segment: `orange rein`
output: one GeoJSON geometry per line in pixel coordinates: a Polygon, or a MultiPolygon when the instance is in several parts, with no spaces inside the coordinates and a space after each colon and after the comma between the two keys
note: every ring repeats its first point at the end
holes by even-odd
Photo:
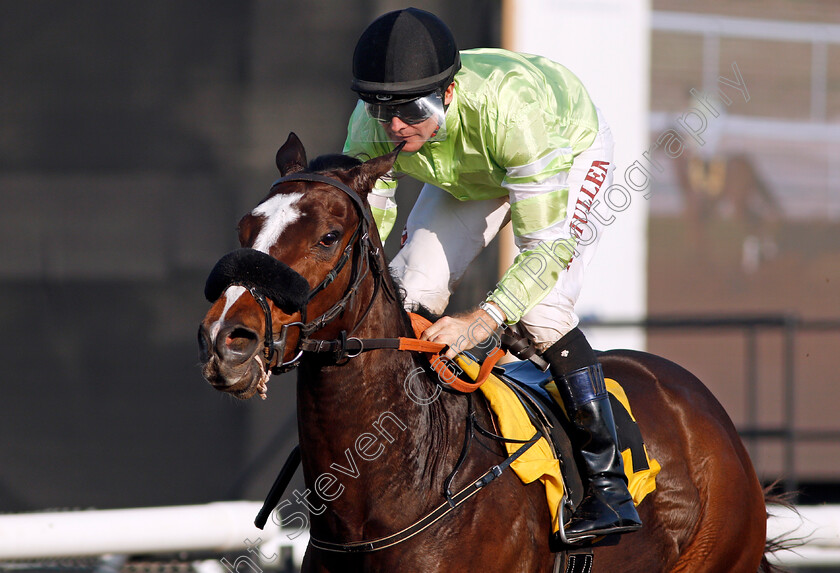
{"type": "Polygon", "coordinates": [[[468,393],[475,391],[487,380],[493,368],[505,354],[498,346],[493,349],[481,365],[480,369],[475,382],[467,382],[458,377],[440,354],[448,345],[418,339],[422,334],[432,323],[420,315],[409,313],[413,329],[417,338],[399,337],[399,350],[424,352],[428,356],[433,370],[437,373],[441,381],[459,392],[468,393]]]}

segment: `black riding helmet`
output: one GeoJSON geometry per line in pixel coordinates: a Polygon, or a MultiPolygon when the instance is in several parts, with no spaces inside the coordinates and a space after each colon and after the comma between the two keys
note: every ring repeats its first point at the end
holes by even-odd
{"type": "Polygon", "coordinates": [[[376,103],[399,104],[438,90],[443,91],[452,81],[461,64],[456,42],[449,28],[437,16],[414,7],[387,13],[377,19],[364,31],[356,45],[353,57],[353,78],[352,88],[364,102],[376,103]]]}

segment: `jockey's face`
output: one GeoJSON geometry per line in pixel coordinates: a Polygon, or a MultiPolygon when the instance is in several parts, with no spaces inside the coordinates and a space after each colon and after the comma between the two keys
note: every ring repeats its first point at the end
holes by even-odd
{"type": "MultiPolygon", "coordinates": [[[[439,121],[438,117],[434,116],[421,122],[412,124],[407,123],[395,115],[387,122],[382,124],[390,139],[395,143],[406,142],[402,151],[410,153],[418,151],[424,143],[433,137],[441,127],[439,121]]],[[[448,105],[452,99],[454,84],[451,84],[444,94],[444,104],[448,105]]]]}

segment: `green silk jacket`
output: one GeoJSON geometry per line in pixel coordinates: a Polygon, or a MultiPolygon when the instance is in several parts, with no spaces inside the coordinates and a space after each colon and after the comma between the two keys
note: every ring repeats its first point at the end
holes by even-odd
{"type": "MultiPolygon", "coordinates": [[[[426,142],[418,152],[399,154],[391,174],[379,180],[369,200],[383,242],[393,227],[396,217],[395,191],[398,184],[393,174],[402,173],[445,190],[458,199],[464,201],[509,197],[513,230],[520,253],[488,299],[502,306],[509,324],[515,323],[550,291],[573,255],[575,240],[568,229],[568,172],[576,156],[591,146],[600,128],[596,109],[583,85],[568,69],[542,57],[488,48],[461,51],[462,69],[456,74],[454,95],[445,115],[445,140],[426,142]],[[528,257],[550,250],[555,256],[540,258],[548,262],[537,281],[527,267],[528,257]]],[[[389,153],[393,147],[379,122],[369,117],[361,100],[350,118],[344,152],[364,159],[389,153]]]]}

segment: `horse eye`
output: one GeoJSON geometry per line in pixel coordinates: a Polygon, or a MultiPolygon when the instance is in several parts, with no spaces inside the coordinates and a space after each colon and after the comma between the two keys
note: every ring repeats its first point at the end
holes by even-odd
{"type": "Polygon", "coordinates": [[[320,245],[324,247],[329,247],[333,245],[339,238],[339,234],[337,231],[333,231],[323,236],[319,242],[320,245]]]}

